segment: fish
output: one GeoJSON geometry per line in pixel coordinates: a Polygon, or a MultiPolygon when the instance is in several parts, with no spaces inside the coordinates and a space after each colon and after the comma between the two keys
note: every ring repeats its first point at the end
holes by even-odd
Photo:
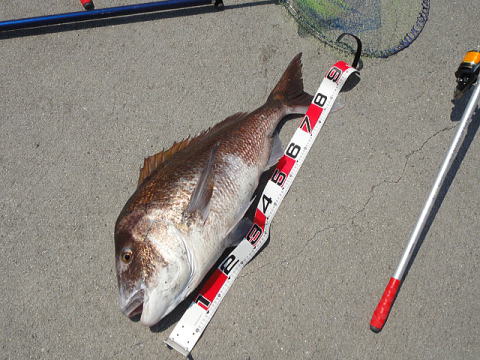
{"type": "Polygon", "coordinates": [[[294,57],[263,105],[251,112],[239,112],[228,117],[197,136],[174,143],[172,147],[144,159],[136,190],[126,203],[116,221],[114,233],[116,274],[118,282],[120,310],[130,319],[140,314],[140,323],[146,326],[152,326],[158,323],[199,286],[205,276],[226,249],[239,243],[251,224],[244,215],[250,206],[262,174],[277,162],[283,153],[278,133],[283,120],[304,115],[313,98],[303,90],[301,53],[294,57]]]}

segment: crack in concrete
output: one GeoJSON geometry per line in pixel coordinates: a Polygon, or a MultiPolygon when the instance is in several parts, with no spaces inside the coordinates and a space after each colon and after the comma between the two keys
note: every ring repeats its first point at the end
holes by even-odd
{"type": "Polygon", "coordinates": [[[387,182],[397,184],[401,181],[406,171],[406,168],[411,157],[415,154],[423,150],[423,149],[426,145],[431,140],[440,134],[446,131],[448,131],[456,127],[456,125],[445,127],[443,129],[439,130],[425,140],[420,147],[414,150],[413,150],[405,156],[405,161],[401,174],[398,178],[397,180],[393,180],[391,181],[385,180],[385,182],[387,182]]]}
{"type": "Polygon", "coordinates": [[[430,136],[422,143],[420,147],[409,152],[405,157],[404,165],[400,174],[397,178],[393,180],[389,180],[385,179],[378,183],[371,186],[370,191],[369,190],[370,195],[360,210],[356,212],[354,218],[359,214],[365,210],[369,203],[375,196],[375,190],[380,186],[386,184],[398,184],[403,178],[406,172],[407,166],[409,162],[411,157],[417,153],[421,152],[428,142],[443,132],[448,131],[454,128],[456,126],[450,126],[439,130],[430,136]]]}
{"type": "Polygon", "coordinates": [[[262,265],[256,269],[239,276],[239,278],[244,278],[268,266],[277,266],[281,264],[284,264],[293,259],[300,257],[304,252],[310,243],[312,241],[320,234],[329,230],[336,230],[350,224],[354,225],[355,220],[360,214],[364,212],[371,201],[374,198],[376,189],[382,185],[387,184],[398,184],[403,178],[406,172],[406,169],[411,157],[417,153],[421,152],[428,142],[443,132],[448,131],[456,127],[457,125],[446,127],[437,131],[426,139],[419,147],[409,152],[405,157],[404,165],[400,174],[395,180],[387,180],[385,179],[378,183],[371,186],[369,192],[369,196],[360,209],[355,212],[352,216],[348,217],[345,222],[332,224],[325,227],[314,232],[312,236],[306,240],[300,250],[296,252],[296,254],[290,256],[277,263],[272,261],[262,265]]]}
{"type": "Polygon", "coordinates": [[[246,273],[239,276],[239,278],[243,278],[248,276],[255,272],[256,272],[264,268],[273,264],[274,264],[276,264],[274,266],[285,263],[300,256],[305,250],[309,243],[319,234],[328,230],[335,230],[339,227],[346,225],[348,224],[347,223],[343,224],[338,224],[330,225],[326,227],[316,231],[315,232],[310,238],[306,240],[301,248],[297,253],[286,258],[282,260],[278,263],[276,263],[273,261],[266,263],[262,265],[256,269],[246,273]]]}

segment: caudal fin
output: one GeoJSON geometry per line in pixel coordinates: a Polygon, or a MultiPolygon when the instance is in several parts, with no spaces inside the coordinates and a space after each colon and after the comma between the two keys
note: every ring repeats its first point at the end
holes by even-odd
{"type": "Polygon", "coordinates": [[[304,114],[307,110],[312,100],[313,96],[305,92],[304,93],[302,74],[302,64],[301,59],[302,52],[295,56],[288,66],[284,73],[275,87],[272,91],[267,100],[267,103],[280,102],[287,108],[287,114],[304,114]]]}

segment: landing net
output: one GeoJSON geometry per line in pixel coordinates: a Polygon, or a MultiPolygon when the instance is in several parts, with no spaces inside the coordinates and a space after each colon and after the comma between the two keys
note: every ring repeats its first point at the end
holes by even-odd
{"type": "Polygon", "coordinates": [[[301,27],[322,41],[336,48],[343,50],[351,50],[348,45],[336,42],[337,37],[344,32],[352,33],[360,37],[364,46],[363,55],[384,58],[396,53],[409,46],[418,36],[424,27],[429,15],[430,0],[280,0],[297,21],[301,27]]]}

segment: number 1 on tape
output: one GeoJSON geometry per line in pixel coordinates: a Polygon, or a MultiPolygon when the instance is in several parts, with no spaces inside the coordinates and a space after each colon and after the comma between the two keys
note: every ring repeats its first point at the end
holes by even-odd
{"type": "Polygon", "coordinates": [[[291,185],[325,121],[341,89],[350,75],[358,71],[343,61],[339,61],[329,69],[303,119],[286,148],[262,194],[255,213],[253,224],[245,237],[239,244],[214,271],[205,283],[166,341],[167,344],[187,357],[199,339],[218,307],[221,301],[232,285],[241,270],[263,246],[268,238],[270,224],[279,206],[291,185]]]}

